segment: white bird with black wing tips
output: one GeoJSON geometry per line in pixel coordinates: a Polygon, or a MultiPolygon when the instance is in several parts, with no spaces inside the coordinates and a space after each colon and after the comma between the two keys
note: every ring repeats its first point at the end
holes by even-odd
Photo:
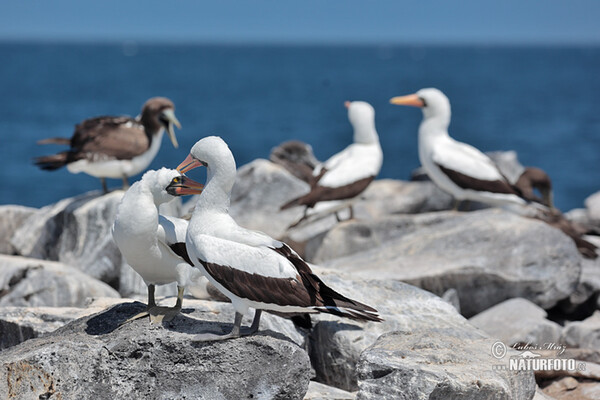
{"type": "Polygon", "coordinates": [[[201,285],[202,273],[189,262],[185,246],[185,239],[189,221],[159,214],[158,207],[162,204],[174,200],[176,196],[197,194],[201,193],[203,185],[197,183],[173,170],[163,168],[156,171],[151,170],[145,173],[140,181],[134,183],[124,195],[119,205],[112,231],[113,238],[128,264],[141,276],[148,287],[148,305],[147,312],[139,314],[131,319],[149,315],[152,322],[171,319],[181,310],[184,290],[190,284],[201,285]],[[177,281],[178,289],[177,304],[172,308],[156,306],[154,295],[155,285],[166,284],[177,281]]]}
{"type": "MultiPolygon", "coordinates": [[[[348,118],[353,127],[353,143],[344,149],[316,167],[313,172],[313,178],[310,183],[311,189],[309,193],[294,199],[281,206],[281,210],[296,206],[302,205],[306,206],[303,218],[294,225],[306,218],[308,209],[314,207],[318,202],[336,200],[350,199],[362,193],[377,176],[381,168],[383,160],[383,155],[375,125],[375,111],[371,105],[363,101],[349,101],[344,104],[348,109],[348,118]]],[[[350,205],[350,217],[353,218],[352,206],[350,205]]]]}
{"type": "Polygon", "coordinates": [[[155,97],[148,100],[143,106],[141,114],[135,118],[124,116],[104,116],[87,119],[76,125],[74,135],[70,138],[52,138],[39,141],[38,144],[56,144],[69,145],[70,149],[54,155],[38,157],[34,159],[35,164],[43,170],[53,170],[66,166],[70,173],[84,172],[89,175],[100,178],[105,194],[107,190],[105,178],[123,179],[123,189],[128,187],[127,178],[143,171],[148,167],[160,149],[165,128],[174,147],[178,147],[173,125],[182,128],[174,113],[174,105],[172,101],[163,97],[155,97]]]}
{"type": "Polygon", "coordinates": [[[227,336],[208,333],[198,335],[195,339],[200,341],[225,339],[239,337],[242,317],[251,308],[257,310],[249,333],[254,333],[258,328],[262,309],[285,313],[306,313],[325,312],[362,321],[381,321],[375,309],[343,296],[327,286],[293,250],[285,244],[262,233],[245,229],[239,226],[229,214],[230,197],[236,176],[236,167],[234,157],[225,142],[218,137],[212,136],[201,139],[193,146],[189,156],[176,168],[183,173],[200,166],[207,166],[207,182],[194,210],[187,232],[186,245],[190,259],[217,289],[230,298],[236,311],[233,329],[227,336]]]}
{"type": "Polygon", "coordinates": [[[435,184],[458,200],[469,200],[482,202],[497,206],[512,205],[527,205],[536,199],[525,199],[522,192],[505,178],[496,165],[491,159],[473,146],[459,142],[449,136],[448,131],[451,115],[450,101],[440,90],[433,88],[426,88],[407,96],[395,97],[390,100],[391,104],[400,105],[415,106],[421,108],[423,112],[423,118],[418,131],[418,148],[420,161],[424,169],[435,184]]]}

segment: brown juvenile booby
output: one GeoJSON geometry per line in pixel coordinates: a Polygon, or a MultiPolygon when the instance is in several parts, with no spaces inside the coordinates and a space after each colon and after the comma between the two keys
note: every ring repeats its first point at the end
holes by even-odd
{"type": "Polygon", "coordinates": [[[38,157],[34,159],[35,164],[45,170],[53,170],[66,166],[70,173],[84,172],[101,179],[104,192],[107,192],[105,178],[122,179],[124,188],[128,187],[127,178],[143,171],[148,167],[160,149],[163,134],[166,129],[174,147],[178,147],[173,126],[181,127],[174,113],[174,105],[171,100],[161,97],[156,97],[148,100],[143,106],[141,114],[135,118],[124,116],[103,116],[87,119],[76,125],[74,135],[70,138],[52,138],[39,141],[38,144],[62,144],[70,146],[69,150],[53,155],[38,157]]]}
{"type": "Polygon", "coordinates": [[[339,294],[325,284],[289,246],[262,233],[240,227],[229,214],[230,197],[236,176],[236,167],[234,157],[225,142],[220,138],[212,136],[199,140],[192,148],[190,154],[177,168],[182,174],[201,165],[207,167],[207,182],[198,200],[187,230],[186,243],[189,258],[217,289],[230,298],[236,311],[233,329],[228,335],[200,334],[194,339],[202,341],[239,337],[242,317],[251,308],[257,310],[249,333],[254,333],[258,328],[262,310],[290,313],[309,313],[324,312],[361,321],[381,321],[375,309],[339,294]]]}
{"type": "MultiPolygon", "coordinates": [[[[375,111],[371,105],[362,101],[345,102],[348,112],[348,118],[354,129],[354,142],[342,151],[329,158],[326,162],[320,164],[314,169],[310,192],[292,200],[281,206],[281,211],[294,206],[305,205],[304,219],[308,209],[314,207],[318,202],[336,200],[350,199],[363,192],[379,173],[383,160],[383,155],[375,125],[375,111]]],[[[352,217],[352,209],[350,205],[351,219],[352,217]]]]}

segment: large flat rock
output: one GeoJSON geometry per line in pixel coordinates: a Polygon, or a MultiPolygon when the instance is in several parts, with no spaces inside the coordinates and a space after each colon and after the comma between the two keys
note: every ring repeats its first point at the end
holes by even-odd
{"type": "Polygon", "coordinates": [[[542,222],[526,218],[498,209],[488,209],[469,213],[441,212],[413,215],[397,215],[369,221],[350,221],[338,225],[326,234],[315,257],[323,266],[366,279],[397,280],[410,283],[440,295],[452,288],[457,290],[463,315],[470,317],[504,300],[515,297],[523,297],[548,310],[575,291],[581,270],[581,258],[571,239],[558,230],[542,222]]]}
{"type": "Polygon", "coordinates": [[[0,307],[11,306],[30,307],[85,307],[88,297],[120,297],[118,292],[106,284],[85,274],[79,270],[62,263],[16,256],[0,255],[0,307]]]}
{"type": "Polygon", "coordinates": [[[156,326],[143,319],[121,325],[127,319],[145,308],[141,303],[117,305],[107,311],[74,321],[52,333],[0,352],[0,398],[150,399],[198,398],[215,399],[253,398],[278,399],[302,399],[309,387],[310,363],[306,353],[285,336],[271,331],[262,331],[254,336],[219,342],[192,342],[193,334],[209,331],[215,332],[231,330],[231,323],[209,322],[203,317],[198,319],[182,314],[169,323],[156,326]]]}
{"type": "Polygon", "coordinates": [[[525,400],[532,399],[536,390],[536,384],[532,371],[513,371],[494,369],[498,362],[490,353],[493,340],[463,327],[451,326],[441,323],[433,329],[425,325],[410,328],[384,335],[372,346],[362,353],[358,367],[359,389],[357,400],[378,399],[451,399],[494,400],[504,399],[525,400]]]}

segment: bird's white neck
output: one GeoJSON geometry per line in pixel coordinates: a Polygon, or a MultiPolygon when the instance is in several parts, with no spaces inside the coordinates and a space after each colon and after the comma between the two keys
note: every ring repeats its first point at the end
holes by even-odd
{"type": "Polygon", "coordinates": [[[368,144],[379,143],[378,135],[375,126],[374,120],[365,120],[354,124],[354,135],[353,137],[354,143],[363,144],[368,144]]]}
{"type": "Polygon", "coordinates": [[[437,137],[444,137],[448,136],[448,129],[450,122],[450,113],[443,113],[431,114],[427,112],[427,109],[423,109],[423,119],[420,125],[419,130],[419,136],[420,140],[423,140],[429,138],[433,139],[437,137]]]}
{"type": "Polygon", "coordinates": [[[116,223],[120,224],[121,229],[126,230],[132,241],[143,242],[149,239],[145,232],[155,232],[158,225],[158,210],[151,193],[148,187],[141,182],[136,182],[124,195],[116,217],[116,223]]]}
{"type": "Polygon", "coordinates": [[[235,164],[231,165],[219,165],[215,167],[211,165],[207,166],[207,180],[203,191],[199,197],[195,212],[200,213],[204,211],[228,213],[231,193],[235,180],[236,175],[235,164]]]}

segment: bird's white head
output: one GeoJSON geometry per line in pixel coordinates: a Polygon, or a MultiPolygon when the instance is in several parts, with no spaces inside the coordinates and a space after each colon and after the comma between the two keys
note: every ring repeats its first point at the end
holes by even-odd
{"type": "Polygon", "coordinates": [[[227,144],[220,137],[214,136],[209,136],[198,141],[192,148],[188,156],[176,169],[182,173],[185,173],[197,167],[202,166],[207,167],[207,185],[214,177],[218,177],[217,181],[225,192],[229,192],[234,185],[236,173],[236,167],[235,160],[227,144]]]}
{"type": "Polygon", "coordinates": [[[435,117],[439,117],[449,121],[451,112],[450,103],[448,99],[443,92],[435,88],[424,88],[411,95],[395,97],[390,100],[390,103],[397,105],[401,105],[414,106],[422,108],[424,117],[426,119],[435,117]]]}
{"type": "Polygon", "coordinates": [[[141,182],[150,192],[157,206],[170,201],[176,196],[200,194],[204,186],[186,177],[182,177],[178,171],[166,168],[162,168],[158,170],[148,170],[142,177],[141,182]]]}
{"type": "Polygon", "coordinates": [[[362,101],[346,101],[345,105],[348,109],[348,118],[354,129],[354,143],[369,144],[378,142],[378,137],[375,126],[375,110],[369,103],[362,101]]]}

